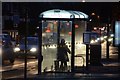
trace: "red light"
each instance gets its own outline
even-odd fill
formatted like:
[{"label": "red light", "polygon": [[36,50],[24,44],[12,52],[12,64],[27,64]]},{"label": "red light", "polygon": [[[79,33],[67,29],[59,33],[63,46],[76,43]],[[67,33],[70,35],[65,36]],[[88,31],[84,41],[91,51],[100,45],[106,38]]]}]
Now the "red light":
[{"label": "red light", "polygon": [[70,35],[73,33],[71,32],[67,33]]},{"label": "red light", "polygon": [[75,28],[78,28],[80,26],[76,25],[75,24]]},{"label": "red light", "polygon": [[49,29],[47,29],[46,32],[51,32],[51,30]]},{"label": "red light", "polygon": [[46,30],[46,32],[52,32],[50,30]]},{"label": "red light", "polygon": [[44,32],[51,32],[50,27],[47,27],[47,30]]}]

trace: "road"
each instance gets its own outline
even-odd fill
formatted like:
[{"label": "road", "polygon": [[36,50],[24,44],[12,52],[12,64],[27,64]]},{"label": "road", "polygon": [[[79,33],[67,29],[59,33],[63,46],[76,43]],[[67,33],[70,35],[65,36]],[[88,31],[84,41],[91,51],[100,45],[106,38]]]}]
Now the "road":
[{"label": "road", "polygon": [[[25,75],[24,74],[24,59],[22,58],[18,59],[16,59],[14,63],[15,64],[10,64],[10,63],[6,61],[6,64],[2,66],[2,70],[0,71],[2,74],[2,79],[7,79],[16,77],[21,76]],[[28,58],[27,61],[27,70],[28,74],[32,73],[33,74],[37,74],[37,70],[36,69],[38,60],[37,62],[37,59],[32,58]]]},{"label": "road", "polygon": [[[0,73],[2,73],[2,79],[6,79],[18,77],[19,75],[19,77],[24,75],[24,59],[22,58],[16,58],[15,62],[14,64],[10,64],[10,63],[6,61],[5,63],[7,64],[0,66]],[[42,71],[44,71],[44,69],[48,70],[48,71],[53,69],[54,65],[54,61],[56,56],[55,53],[56,53],[56,49],[52,47],[51,48],[53,49],[50,49],[50,47],[48,48],[43,48],[44,53],[43,56],[44,60],[43,61],[42,67]],[[27,60],[27,73],[28,75],[33,74],[37,74],[38,64],[38,63],[37,59],[35,59],[31,57],[30,56]],[[105,58],[106,56],[106,43],[102,44],[102,58]],[[83,49],[83,52],[82,50],[81,54],[85,59],[85,50],[84,52],[85,48],[83,47],[79,47],[81,46],[77,47],[76,48],[76,54],[79,53],[79,49]],[[112,47],[110,47],[110,58],[112,58],[112,56],[116,55],[116,50],[117,52],[116,48]],[[79,61],[82,61],[83,60],[75,59],[75,65],[80,66],[82,66],[83,63]],[[117,63],[115,64],[109,64],[109,66],[113,66],[117,65]],[[71,58],[70,59],[71,53],[69,56],[70,60]],[[70,65],[70,62],[67,64]],[[80,63],[82,64],[79,64]]]}]

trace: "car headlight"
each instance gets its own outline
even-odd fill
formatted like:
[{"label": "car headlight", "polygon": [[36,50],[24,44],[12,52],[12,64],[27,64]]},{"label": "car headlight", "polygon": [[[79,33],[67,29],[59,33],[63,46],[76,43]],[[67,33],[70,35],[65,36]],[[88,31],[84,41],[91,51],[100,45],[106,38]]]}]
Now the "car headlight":
[{"label": "car headlight", "polygon": [[38,50],[35,48],[31,48],[30,51],[32,52],[36,52]]},{"label": "car headlight", "polygon": [[108,36],[104,36],[104,39],[108,38],[106,37]]},{"label": "car headlight", "polygon": [[104,39],[104,37],[99,38],[103,41]]},{"label": "car headlight", "polygon": [[19,49],[21,48],[17,47],[15,49],[14,47],[14,52],[17,52],[21,50]]},{"label": "car headlight", "polygon": [[98,42],[100,39],[101,38],[97,38]]},{"label": "car headlight", "polygon": [[96,42],[93,40],[90,41],[91,45],[92,44]]},{"label": "car headlight", "polygon": [[114,34],[110,34],[110,37],[114,37]]},{"label": "car headlight", "polygon": [[109,38],[108,41],[110,42],[114,39],[111,38]]}]

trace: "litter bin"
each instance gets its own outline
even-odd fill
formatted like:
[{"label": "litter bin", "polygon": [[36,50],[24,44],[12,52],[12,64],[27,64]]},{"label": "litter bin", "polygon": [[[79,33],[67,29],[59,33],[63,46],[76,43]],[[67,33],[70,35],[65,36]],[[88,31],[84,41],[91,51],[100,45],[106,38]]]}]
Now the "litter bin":
[{"label": "litter bin", "polygon": [[102,66],[101,59],[101,45],[90,45],[90,65],[95,66]]}]

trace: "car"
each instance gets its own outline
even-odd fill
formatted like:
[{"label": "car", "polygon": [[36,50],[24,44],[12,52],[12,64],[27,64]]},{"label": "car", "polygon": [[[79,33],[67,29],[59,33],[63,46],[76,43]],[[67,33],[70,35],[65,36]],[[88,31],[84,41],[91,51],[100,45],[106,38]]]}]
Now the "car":
[{"label": "car", "polygon": [[[34,56],[36,59],[38,56],[38,43],[39,45],[38,41],[38,37],[26,37],[27,41],[26,40],[27,44],[27,56]],[[22,38],[19,43],[14,49],[14,54],[15,52],[16,57],[23,56],[25,55],[25,38]]]},{"label": "car", "polygon": [[13,50],[12,40],[10,35],[8,34],[3,34],[5,33],[1,34],[0,35],[0,45],[2,49],[1,53],[3,54],[1,54],[2,58],[2,63],[3,65],[5,60],[9,60],[11,62],[9,63],[14,63],[15,59],[15,56]]}]

